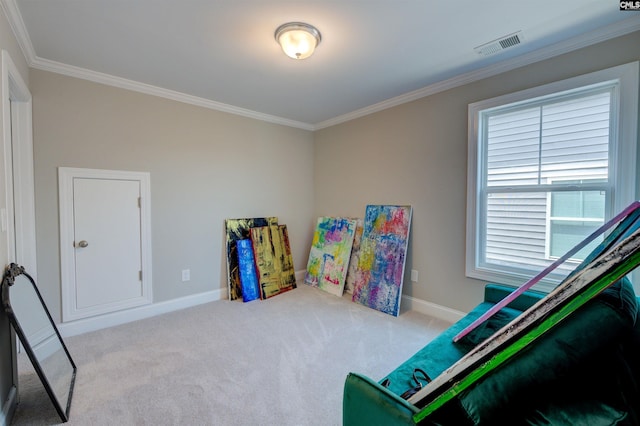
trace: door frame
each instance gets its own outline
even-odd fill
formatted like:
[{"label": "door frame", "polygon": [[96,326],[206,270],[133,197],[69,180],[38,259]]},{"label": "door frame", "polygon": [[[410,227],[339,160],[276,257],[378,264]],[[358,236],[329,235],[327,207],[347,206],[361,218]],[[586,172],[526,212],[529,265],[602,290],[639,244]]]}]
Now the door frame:
[{"label": "door frame", "polygon": [[[37,280],[35,213],[35,201],[32,126],[32,97],[28,87],[8,52],[3,49],[0,54],[1,60],[1,89],[2,97],[0,101],[2,126],[2,151],[4,155],[5,179],[5,197],[6,209],[0,213],[0,227],[7,229],[6,241],[0,241],[0,244],[6,244],[8,262],[16,262],[25,267],[33,277]],[[5,402],[0,410],[0,424],[11,418],[17,402],[18,372],[16,351],[18,342],[12,327],[10,332],[13,380],[13,385]]]},{"label": "door frame", "polygon": [[28,88],[22,79],[15,65],[6,50],[2,50],[2,79],[3,93],[9,93],[2,98],[3,106],[2,110],[3,130],[3,146],[5,158],[6,182],[7,189],[6,194],[6,222],[1,224],[7,228],[8,236],[7,246],[10,262],[16,262],[25,267],[33,278],[37,277],[35,222],[34,169],[33,160],[32,119],[32,99]]},{"label": "door frame", "polygon": [[[150,176],[148,172],[123,171],[79,168],[58,167],[60,223],[60,248],[61,270],[62,310],[62,323],[131,308],[152,303],[152,277],[151,234],[150,205]],[[141,230],[141,257],[142,279],[142,296],[104,306],[93,307],[78,309],[76,301],[75,256],[74,237],[73,192],[73,182],[75,178],[130,180],[139,182],[141,194],[140,204]]]}]

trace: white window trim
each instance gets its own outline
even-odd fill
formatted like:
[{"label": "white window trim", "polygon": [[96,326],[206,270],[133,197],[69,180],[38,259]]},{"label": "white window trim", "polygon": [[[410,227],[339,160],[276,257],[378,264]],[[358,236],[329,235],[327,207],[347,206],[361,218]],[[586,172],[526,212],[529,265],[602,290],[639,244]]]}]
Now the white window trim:
[{"label": "white window trim", "polygon": [[[608,218],[620,211],[636,199],[636,192],[639,176],[636,172],[638,112],[639,61],[622,65],[502,96],[470,104],[468,108],[468,151],[467,196],[466,251],[465,270],[466,276],[486,281],[519,286],[532,277],[521,273],[511,273],[479,266],[477,254],[481,248],[478,239],[479,222],[478,224],[479,192],[477,180],[480,156],[478,150],[478,138],[480,130],[479,112],[487,109],[549,95],[560,92],[615,80],[619,82],[618,105],[612,105],[613,116],[618,118],[618,123],[611,123],[612,140],[618,139],[618,143],[610,150],[611,162],[615,175],[609,177],[614,189],[612,195],[612,206],[614,210],[606,212]],[[558,281],[543,280],[533,288],[544,291],[550,291]],[[640,277],[635,277],[634,282],[639,283]]]}]

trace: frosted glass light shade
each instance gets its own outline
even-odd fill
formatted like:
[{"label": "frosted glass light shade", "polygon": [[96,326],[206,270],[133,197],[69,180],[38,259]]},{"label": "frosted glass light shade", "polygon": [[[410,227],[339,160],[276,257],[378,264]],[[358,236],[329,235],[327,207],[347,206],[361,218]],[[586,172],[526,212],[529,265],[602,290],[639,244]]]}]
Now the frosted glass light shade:
[{"label": "frosted glass light shade", "polygon": [[294,59],[305,59],[312,55],[316,47],[321,42],[321,36],[318,30],[314,27],[308,24],[297,22],[290,22],[282,25],[276,29],[275,36],[276,41],[280,44],[284,53],[288,56]]}]

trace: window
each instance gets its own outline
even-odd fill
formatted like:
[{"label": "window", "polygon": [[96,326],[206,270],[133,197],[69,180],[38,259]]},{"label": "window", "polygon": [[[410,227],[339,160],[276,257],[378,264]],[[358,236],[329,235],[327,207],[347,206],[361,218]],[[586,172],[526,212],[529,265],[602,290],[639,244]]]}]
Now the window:
[{"label": "window", "polygon": [[[559,258],[635,199],[637,126],[638,62],[469,105],[469,151],[466,274],[475,278],[519,285]],[[547,291],[565,276],[597,245],[596,241],[551,273],[539,287]]]}]

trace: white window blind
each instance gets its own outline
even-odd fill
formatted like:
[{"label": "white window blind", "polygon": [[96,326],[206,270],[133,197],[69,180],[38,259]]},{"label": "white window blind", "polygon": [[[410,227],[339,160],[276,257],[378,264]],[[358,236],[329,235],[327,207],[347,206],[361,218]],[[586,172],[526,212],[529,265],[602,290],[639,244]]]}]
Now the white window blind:
[{"label": "white window blind", "polygon": [[608,174],[610,107],[613,89],[609,87],[604,92],[573,95],[570,99],[538,104],[532,107],[517,108],[513,111],[496,111],[485,114],[487,133],[487,186],[521,186],[547,184],[550,179],[565,178],[581,178],[585,176],[599,176],[606,179]]},{"label": "white window blind", "polygon": [[[610,122],[611,103],[615,84],[602,89],[581,91],[570,96],[562,95],[516,107],[508,106],[482,114],[486,131],[486,240],[484,261],[509,266],[528,268],[544,267],[557,256],[558,251],[568,246],[567,251],[603,224],[606,194],[611,190],[608,184]],[[600,204],[594,208],[600,214],[592,224],[576,221],[582,215],[574,215],[566,221],[552,215],[552,207],[557,208],[572,193],[579,198],[587,197]],[[582,256],[564,266],[564,272],[573,268]],[[588,196],[593,193],[605,195],[601,197]]]}]

